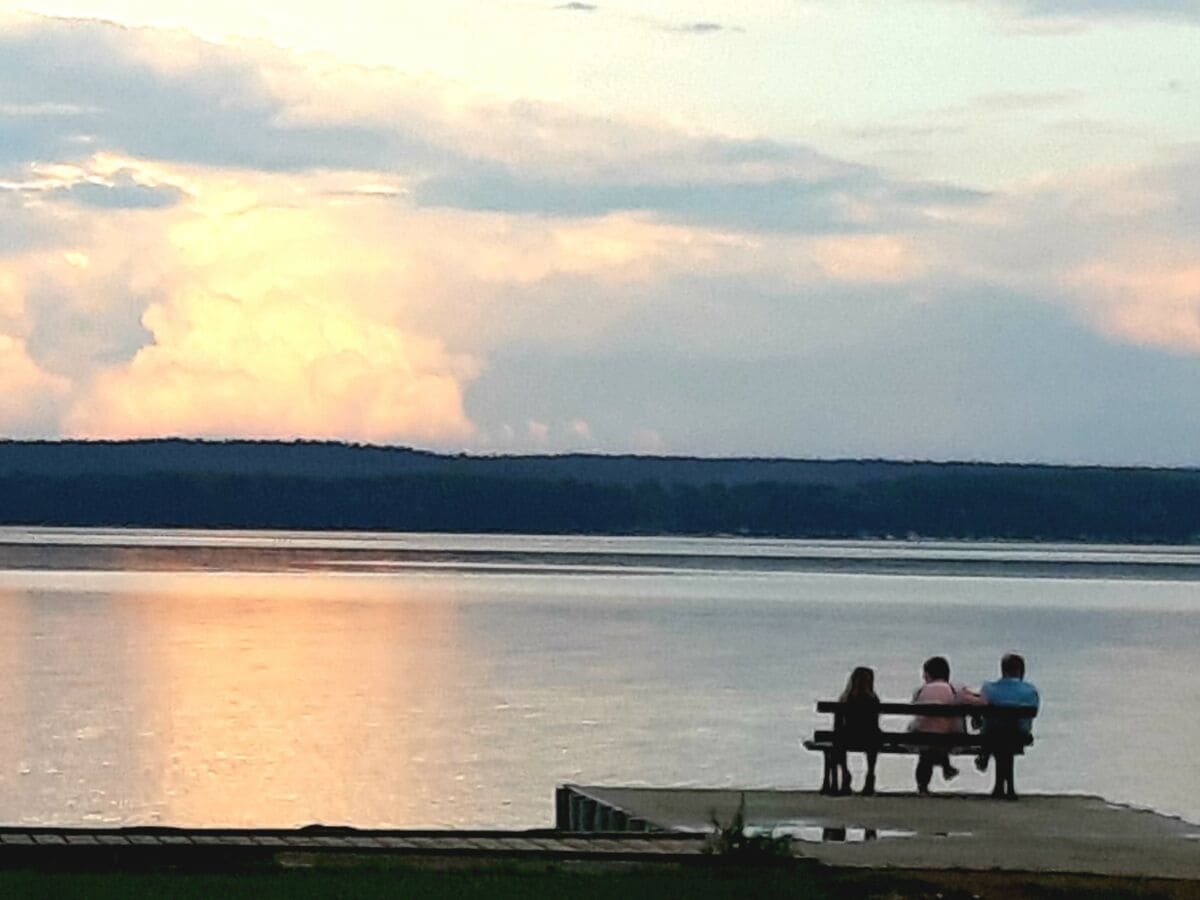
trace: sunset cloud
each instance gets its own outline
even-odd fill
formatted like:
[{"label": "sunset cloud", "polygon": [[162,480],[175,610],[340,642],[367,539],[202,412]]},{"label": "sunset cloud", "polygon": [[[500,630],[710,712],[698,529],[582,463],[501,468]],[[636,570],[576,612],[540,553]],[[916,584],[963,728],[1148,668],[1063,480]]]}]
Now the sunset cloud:
[{"label": "sunset cloud", "polygon": [[60,196],[73,202],[89,206],[112,209],[156,209],[170,207],[181,201],[185,195],[179,188],[168,185],[154,185],[141,182],[128,170],[120,170],[109,180],[81,180],[61,189]]},{"label": "sunset cloud", "polygon": [[362,320],[338,305],[279,297],[252,301],[192,292],[147,309],[143,323],[155,339],[124,367],[102,372],[67,414],[67,431],[78,436],[227,435],[292,438],[298,435],[332,438],[354,435],[359,439],[383,443],[404,440],[435,443],[469,437],[471,428],[462,411],[462,383],[472,375],[469,361],[452,358],[436,340],[416,338],[392,327]]},{"label": "sunset cloud", "polygon": [[822,239],[814,243],[813,253],[821,268],[832,278],[845,281],[884,282],[911,281],[927,269],[927,263],[919,249],[902,238],[891,235],[865,235]]},{"label": "sunset cloud", "polygon": [[1095,298],[1096,315],[1102,326],[1116,336],[1139,343],[1192,353],[1200,353],[1200,267],[1193,249],[1191,254],[1171,260],[1158,248],[1147,248],[1146,254],[1133,259],[1092,263],[1073,272],[1068,279],[1080,292]]},{"label": "sunset cloud", "polygon": [[17,437],[45,437],[54,435],[58,427],[58,409],[71,391],[68,380],[42,370],[29,355],[22,340],[9,334],[0,333],[0,427],[5,435]]}]

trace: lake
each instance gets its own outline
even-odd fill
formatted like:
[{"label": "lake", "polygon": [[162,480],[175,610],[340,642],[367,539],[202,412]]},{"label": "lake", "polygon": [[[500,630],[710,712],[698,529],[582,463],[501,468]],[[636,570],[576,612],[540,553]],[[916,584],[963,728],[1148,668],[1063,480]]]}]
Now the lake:
[{"label": "lake", "polygon": [[[1086,792],[1200,820],[1200,678],[1200,548],[709,539],[330,534],[0,528],[0,817],[6,824],[291,826],[316,822],[374,827],[534,827],[553,823],[553,788],[560,782],[662,785],[818,787],[822,763],[799,745],[818,723],[813,702],[836,696],[854,665],[873,665],[881,697],[905,700],[919,682],[924,657],[946,654],[956,680],[972,685],[995,676],[1002,651],[1023,652],[1044,700],[1035,747],[1017,766],[1018,787],[1027,791]],[[880,789],[912,789],[912,760],[883,759]],[[967,764],[953,788],[985,791],[991,783]]]}]

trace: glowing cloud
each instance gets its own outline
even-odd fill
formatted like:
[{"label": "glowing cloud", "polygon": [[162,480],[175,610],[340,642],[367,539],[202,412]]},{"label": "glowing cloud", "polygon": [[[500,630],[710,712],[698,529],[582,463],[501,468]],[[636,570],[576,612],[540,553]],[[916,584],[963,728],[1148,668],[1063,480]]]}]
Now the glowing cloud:
[{"label": "glowing cloud", "polygon": [[6,435],[45,436],[53,433],[56,409],[68,392],[71,384],[66,379],[43,371],[29,356],[24,341],[11,335],[0,333],[0,427]]},{"label": "glowing cloud", "polygon": [[820,268],[832,279],[851,282],[897,282],[910,280],[925,271],[927,264],[917,249],[900,237],[892,235],[859,235],[824,238],[814,241],[813,254]]},{"label": "glowing cloud", "polygon": [[280,296],[250,300],[191,291],[149,308],[142,321],[155,339],[125,366],[102,373],[68,415],[68,431],[81,436],[208,435],[241,434],[265,437],[355,437],[371,441],[420,440],[433,442],[466,436],[472,431],[462,409],[461,383],[472,374],[471,363],[451,357],[438,341],[410,336],[397,328],[360,317],[339,304]]},{"label": "glowing cloud", "polygon": [[1200,350],[1200,265],[1180,259],[1173,264],[1164,261],[1157,264],[1144,260],[1125,265],[1109,262],[1091,264],[1072,274],[1071,281],[1091,295],[1102,299],[1099,315],[1102,327],[1126,340],[1148,345],[1165,347],[1194,353]]}]

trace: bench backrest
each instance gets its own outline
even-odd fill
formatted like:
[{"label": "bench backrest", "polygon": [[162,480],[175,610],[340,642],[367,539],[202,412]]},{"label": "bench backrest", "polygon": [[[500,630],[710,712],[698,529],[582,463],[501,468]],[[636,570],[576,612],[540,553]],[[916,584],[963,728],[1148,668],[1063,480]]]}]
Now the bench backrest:
[{"label": "bench backrest", "polygon": [[[880,714],[959,718],[967,716],[1002,720],[1031,719],[1036,717],[1038,709],[1032,706],[1003,706],[983,704],[940,704],[897,702],[880,702],[876,708]],[[861,713],[870,708],[860,703],[844,703],[836,701],[818,701],[817,712],[834,714],[841,713]]]}]

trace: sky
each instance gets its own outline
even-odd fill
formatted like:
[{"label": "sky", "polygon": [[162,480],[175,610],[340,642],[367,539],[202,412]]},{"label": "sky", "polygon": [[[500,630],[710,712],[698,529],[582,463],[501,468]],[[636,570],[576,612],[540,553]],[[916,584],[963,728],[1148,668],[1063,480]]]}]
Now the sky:
[{"label": "sky", "polygon": [[232,437],[333,439],[471,453],[589,452],[1200,465],[1200,0],[660,0],[539,3],[535,0],[376,0],[178,3],[173,0],[0,1],[0,438]]}]

